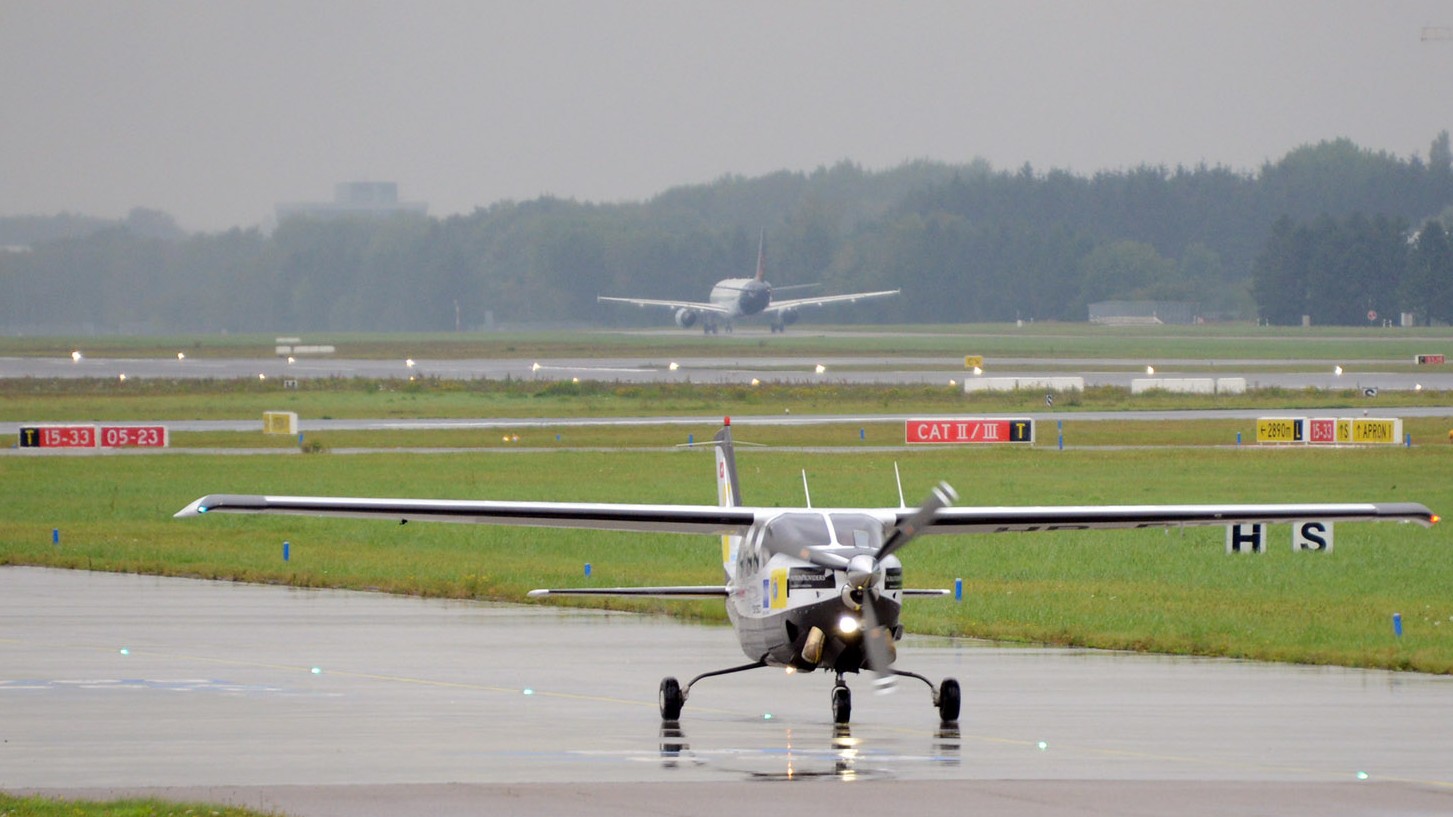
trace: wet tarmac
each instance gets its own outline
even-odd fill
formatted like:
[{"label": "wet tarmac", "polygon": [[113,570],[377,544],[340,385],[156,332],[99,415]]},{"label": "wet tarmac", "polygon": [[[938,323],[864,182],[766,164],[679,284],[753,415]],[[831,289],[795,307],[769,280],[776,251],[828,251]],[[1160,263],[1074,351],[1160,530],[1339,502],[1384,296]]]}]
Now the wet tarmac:
[{"label": "wet tarmac", "polygon": [[89,798],[137,794],[220,800],[301,815],[578,814],[734,814],[750,808],[890,809],[910,796],[918,813],[1118,814],[1453,814],[1453,677],[1001,645],[910,636],[900,647],[899,666],[934,677],[956,676],[964,686],[964,714],[955,728],[939,724],[927,687],[905,679],[893,696],[874,696],[867,681],[854,679],[853,724],[845,728],[831,724],[828,675],[763,670],[704,681],[693,690],[680,723],[663,727],[656,711],[657,682],[742,662],[731,630],[639,615],[538,606],[424,600],[375,594],[15,567],[0,568],[0,789]]}]

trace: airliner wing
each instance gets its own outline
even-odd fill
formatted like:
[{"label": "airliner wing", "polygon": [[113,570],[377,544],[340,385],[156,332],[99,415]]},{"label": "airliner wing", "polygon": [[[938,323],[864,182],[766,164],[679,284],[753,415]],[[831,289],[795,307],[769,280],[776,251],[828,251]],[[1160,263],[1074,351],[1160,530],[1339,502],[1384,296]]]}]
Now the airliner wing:
[{"label": "airliner wing", "polygon": [[182,518],[214,513],[275,514],[397,520],[401,523],[424,521],[628,531],[743,535],[758,515],[750,508],[701,505],[665,505],[553,502],[534,502],[245,495],[213,494],[194,501],[174,516]]},{"label": "airliner wing", "polygon": [[780,312],[810,306],[819,306],[832,303],[849,302],[898,295],[900,290],[893,290],[833,295],[774,301],[765,309],[764,313]]},{"label": "airliner wing", "polygon": [[688,309],[699,312],[723,315],[730,315],[730,311],[720,305],[702,302],[648,299],[627,298],[606,296],[598,296],[598,302],[617,302],[631,304],[639,306],[655,306],[673,309]]},{"label": "airliner wing", "polygon": [[[1419,503],[1341,503],[1337,504],[1267,504],[996,507],[950,507],[941,509],[922,533],[945,534],[1025,532],[1039,531],[1168,527],[1290,522],[1305,520],[1348,521],[1394,521],[1415,522],[1427,527],[1438,521],[1438,517]],[[913,516],[913,509],[893,509],[899,523]]]}]

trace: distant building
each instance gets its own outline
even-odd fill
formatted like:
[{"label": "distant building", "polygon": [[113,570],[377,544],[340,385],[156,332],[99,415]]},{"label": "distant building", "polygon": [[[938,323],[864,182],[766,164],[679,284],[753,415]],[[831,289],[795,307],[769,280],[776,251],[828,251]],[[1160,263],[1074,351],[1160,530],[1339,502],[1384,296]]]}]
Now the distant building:
[{"label": "distant building", "polygon": [[1088,305],[1089,321],[1093,323],[1118,325],[1135,324],[1191,324],[1196,322],[1196,304],[1192,302],[1174,301],[1103,301]]},{"label": "distant building", "polygon": [[337,220],[347,218],[377,218],[403,214],[427,215],[427,204],[422,202],[399,202],[397,184],[393,182],[346,182],[336,184],[334,202],[279,203],[275,208],[278,223],[294,217],[303,217],[321,220]]}]

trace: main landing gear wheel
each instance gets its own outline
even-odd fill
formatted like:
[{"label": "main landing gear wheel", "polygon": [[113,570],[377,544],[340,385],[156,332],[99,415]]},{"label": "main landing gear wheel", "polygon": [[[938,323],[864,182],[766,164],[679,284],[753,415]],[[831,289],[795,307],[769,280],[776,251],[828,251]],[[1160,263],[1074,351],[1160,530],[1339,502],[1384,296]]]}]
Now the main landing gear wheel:
[{"label": "main landing gear wheel", "polygon": [[959,683],[954,678],[945,678],[939,687],[937,699],[937,706],[943,723],[956,723],[960,715],[961,703],[961,692]]},{"label": "main landing gear wheel", "polygon": [[678,681],[675,677],[666,677],[661,682],[659,692],[659,703],[661,716],[663,721],[678,721],[684,705],[685,699]]},{"label": "main landing gear wheel", "polygon": [[832,688],[831,698],[833,718],[835,724],[848,724],[851,714],[851,691],[844,685],[837,685]]}]

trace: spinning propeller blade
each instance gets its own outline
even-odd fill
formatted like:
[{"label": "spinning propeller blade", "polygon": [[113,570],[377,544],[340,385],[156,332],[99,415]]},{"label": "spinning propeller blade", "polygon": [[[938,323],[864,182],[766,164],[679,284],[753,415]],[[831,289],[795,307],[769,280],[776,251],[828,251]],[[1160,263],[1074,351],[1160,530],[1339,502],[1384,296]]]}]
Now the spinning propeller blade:
[{"label": "spinning propeller blade", "polygon": [[939,511],[955,502],[958,497],[953,488],[945,482],[941,482],[931,492],[916,512],[893,529],[874,558],[880,561],[900,549],[919,534],[932,521]]},{"label": "spinning propeller blade", "polygon": [[887,668],[891,665],[890,634],[879,623],[873,603],[881,591],[882,560],[906,545],[931,523],[938,512],[956,500],[958,495],[947,483],[941,482],[930,493],[914,514],[891,531],[878,551],[871,559],[861,556],[851,559],[848,568],[849,580],[862,595],[862,613],[864,629],[864,644],[867,666],[876,676],[874,683],[880,693],[891,692],[896,686],[896,676]]}]

